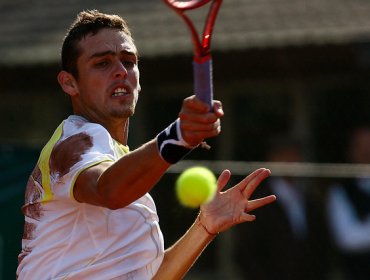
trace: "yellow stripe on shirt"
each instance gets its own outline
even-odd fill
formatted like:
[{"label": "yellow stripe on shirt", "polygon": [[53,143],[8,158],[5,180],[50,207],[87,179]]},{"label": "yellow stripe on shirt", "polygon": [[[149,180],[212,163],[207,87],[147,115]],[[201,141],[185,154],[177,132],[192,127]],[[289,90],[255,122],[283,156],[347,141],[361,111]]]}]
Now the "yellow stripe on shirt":
[{"label": "yellow stripe on shirt", "polygon": [[41,197],[41,202],[45,202],[49,201],[53,198],[53,194],[51,189],[50,174],[50,157],[53,149],[58,140],[61,138],[63,130],[64,120],[57,128],[52,136],[48,142],[42,150],[40,156],[38,163],[38,165],[42,175],[42,186],[44,190],[44,193],[42,199]]}]

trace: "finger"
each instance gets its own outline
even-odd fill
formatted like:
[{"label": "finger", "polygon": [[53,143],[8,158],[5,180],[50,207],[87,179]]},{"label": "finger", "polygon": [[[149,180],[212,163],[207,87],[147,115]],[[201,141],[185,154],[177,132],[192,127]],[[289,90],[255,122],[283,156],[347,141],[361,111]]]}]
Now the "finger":
[{"label": "finger", "polygon": [[231,173],[228,169],[224,169],[218,178],[217,183],[217,190],[218,192],[222,191],[222,189],[226,186],[228,182],[231,177]]},{"label": "finger", "polygon": [[199,144],[205,140],[203,139],[205,139],[217,136],[219,134],[220,130],[214,130],[212,131],[196,131],[198,132],[192,131],[183,131],[182,134],[183,139],[190,145],[193,146],[195,146]]},{"label": "finger", "polygon": [[243,191],[243,195],[247,198],[251,197],[251,196],[257,187],[258,186],[259,186],[262,181],[268,177],[271,173],[271,171],[267,169],[263,168],[261,168],[252,173],[250,178],[248,178],[247,183]]},{"label": "finger", "polygon": [[251,173],[247,176],[241,181],[236,185],[241,191],[245,191],[244,190],[253,179],[265,169],[263,168],[259,168]]},{"label": "finger", "polygon": [[[214,137],[218,135],[221,131],[221,127],[219,119],[214,118],[214,114],[202,114],[205,116],[201,117],[196,114],[188,114],[184,119],[180,113],[180,126],[181,134],[184,140],[190,145],[194,146],[198,144],[204,140],[204,139]],[[210,117],[204,115],[213,115],[213,118],[210,123],[209,120],[206,119]]]},{"label": "finger", "polygon": [[219,119],[206,120],[205,118],[181,119],[180,117],[181,123],[180,121],[180,126],[182,130],[201,131],[209,131],[216,130],[221,127]]},{"label": "finger", "polygon": [[240,218],[240,222],[250,222],[255,220],[256,218],[256,216],[251,214],[246,213],[242,213],[241,217]]},{"label": "finger", "polygon": [[275,195],[271,195],[266,197],[265,197],[249,201],[245,210],[247,212],[249,212],[276,201],[276,197]]},{"label": "finger", "polygon": [[220,121],[219,117],[215,114],[211,112],[207,112],[201,111],[203,112],[193,111],[182,111],[179,113],[179,117],[181,121],[182,122],[187,123],[185,122],[192,123],[207,124],[220,123]]},{"label": "finger", "polygon": [[221,102],[217,100],[213,100],[213,111],[217,116],[218,117],[222,117],[224,114],[224,112],[222,107],[222,103]]},{"label": "finger", "polygon": [[194,95],[184,99],[182,108],[186,111],[190,110],[191,111],[195,111],[200,113],[204,113],[209,111],[209,106],[207,103],[203,102]]}]

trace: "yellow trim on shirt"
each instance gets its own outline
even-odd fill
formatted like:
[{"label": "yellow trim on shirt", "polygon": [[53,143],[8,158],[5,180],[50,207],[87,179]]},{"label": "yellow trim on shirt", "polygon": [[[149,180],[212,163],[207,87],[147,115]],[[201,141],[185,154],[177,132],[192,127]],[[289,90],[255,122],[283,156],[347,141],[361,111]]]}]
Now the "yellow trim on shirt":
[{"label": "yellow trim on shirt", "polygon": [[57,128],[52,136],[48,142],[42,150],[40,156],[38,163],[38,165],[42,175],[42,186],[44,190],[44,194],[41,200],[41,202],[45,202],[49,201],[53,198],[53,194],[51,189],[50,178],[50,157],[53,149],[56,143],[60,138],[62,136],[64,121],[57,127]]},{"label": "yellow trim on shirt", "polygon": [[118,142],[119,141],[114,140],[114,143],[117,148],[117,152],[118,152],[120,157],[121,157],[126,154],[129,153],[129,147]]},{"label": "yellow trim on shirt", "polygon": [[108,162],[108,161],[112,162],[114,160],[108,159],[104,160],[103,160],[96,162],[95,162],[78,171],[74,177],[71,183],[71,187],[69,193],[70,197],[77,201],[75,197],[74,196],[74,189],[75,183],[79,175],[84,171],[92,167],[102,163],[104,162]]},{"label": "yellow trim on shirt", "polygon": [[[62,136],[63,130],[64,120],[57,128],[52,136],[48,142],[44,147],[41,152],[38,164],[42,177],[42,185],[44,192],[40,202],[47,202],[53,199],[53,195],[51,187],[50,176],[50,157],[52,152],[55,145]],[[114,141],[116,147],[120,157],[129,152],[129,147],[122,144],[116,141]],[[72,186],[74,187],[75,181],[80,173],[85,170],[93,166],[101,163],[107,161],[112,161],[109,159],[105,159],[107,160],[102,160],[94,163],[79,171],[73,179]],[[73,191],[73,187],[70,190],[70,196],[74,199]]]}]

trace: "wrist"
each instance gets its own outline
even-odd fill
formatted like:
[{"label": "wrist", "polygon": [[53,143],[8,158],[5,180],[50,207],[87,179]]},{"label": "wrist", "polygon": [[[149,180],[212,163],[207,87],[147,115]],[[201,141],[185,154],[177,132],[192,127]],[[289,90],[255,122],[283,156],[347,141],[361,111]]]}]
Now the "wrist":
[{"label": "wrist", "polygon": [[212,237],[216,237],[217,236],[219,232],[214,233],[210,231],[207,227],[201,220],[201,215],[199,214],[197,218],[197,222],[200,227],[203,228],[203,229],[208,235]]},{"label": "wrist", "polygon": [[189,153],[194,147],[190,146],[183,138],[181,134],[180,125],[180,120],[178,119],[171,124],[164,130],[158,134],[156,138],[157,144],[158,149],[161,156],[167,163],[173,164],[179,161]]}]

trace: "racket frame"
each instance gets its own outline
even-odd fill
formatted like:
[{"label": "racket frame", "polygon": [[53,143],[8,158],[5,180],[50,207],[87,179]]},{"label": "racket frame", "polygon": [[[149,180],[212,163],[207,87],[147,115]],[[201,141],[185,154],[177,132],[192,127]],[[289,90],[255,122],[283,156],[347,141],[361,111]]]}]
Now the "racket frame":
[{"label": "racket frame", "polygon": [[[178,14],[185,22],[191,34],[192,40],[194,47],[193,67],[194,79],[194,87],[195,95],[201,100],[209,105],[211,111],[213,106],[213,81],[211,49],[211,42],[213,30],[218,12],[223,0],[193,0],[187,1],[163,0],[166,4]],[[196,9],[205,5],[210,2],[212,2],[204,25],[202,36],[200,37],[192,21],[185,13],[187,11]]]}]

